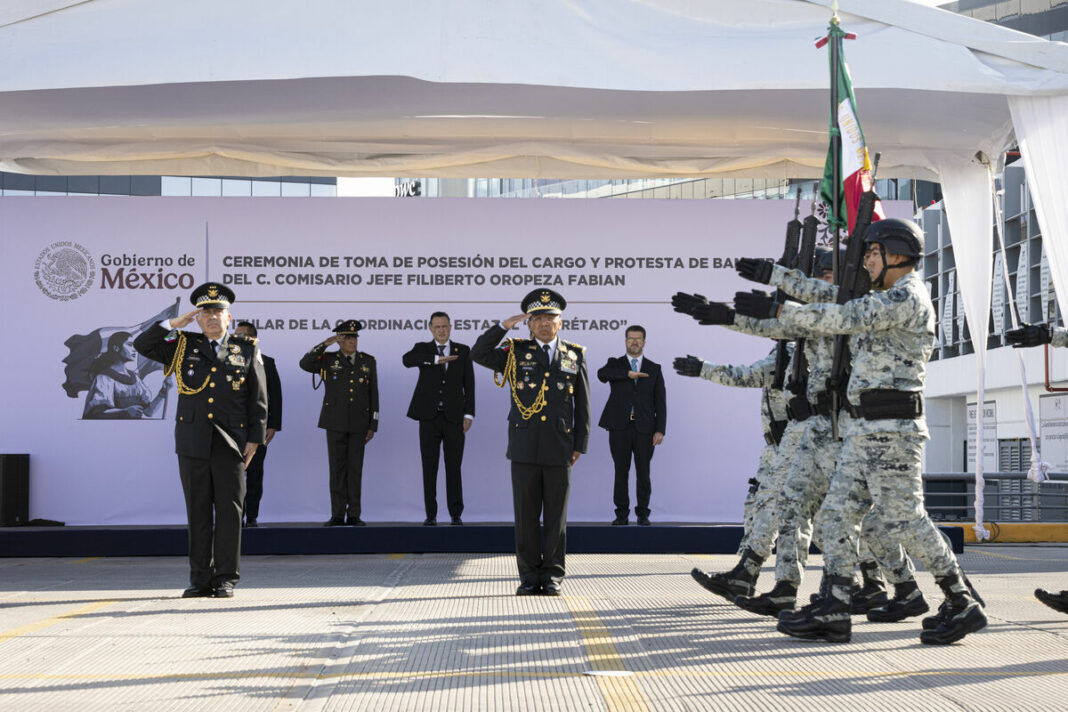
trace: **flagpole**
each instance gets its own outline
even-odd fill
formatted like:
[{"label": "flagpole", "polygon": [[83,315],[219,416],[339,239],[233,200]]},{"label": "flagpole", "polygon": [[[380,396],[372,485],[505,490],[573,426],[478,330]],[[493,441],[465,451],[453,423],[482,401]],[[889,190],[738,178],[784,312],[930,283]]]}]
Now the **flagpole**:
[{"label": "flagpole", "polygon": [[840,67],[841,34],[838,22],[837,13],[832,17],[829,33],[831,39],[830,46],[831,79],[830,88],[831,118],[831,143],[833,187],[832,196],[832,212],[833,240],[832,267],[835,280],[838,280],[840,267],[838,263],[840,244],[840,230],[838,222],[840,215],[841,177],[840,173],[841,155],[841,137],[838,119],[838,109],[840,101],[838,94]]}]

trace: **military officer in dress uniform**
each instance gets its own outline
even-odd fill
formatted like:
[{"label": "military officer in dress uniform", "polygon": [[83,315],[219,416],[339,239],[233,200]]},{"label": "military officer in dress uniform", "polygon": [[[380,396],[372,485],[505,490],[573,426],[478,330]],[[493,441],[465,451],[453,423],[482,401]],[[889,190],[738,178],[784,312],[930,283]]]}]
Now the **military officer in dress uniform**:
[{"label": "military officer in dress uniform", "polygon": [[[359,320],[350,319],[339,324],[334,329],[335,335],[317,345],[300,359],[300,368],[320,377],[324,395],[318,426],[326,430],[330,477],[331,516],[325,526],[351,525],[364,526],[365,522],[361,519],[361,485],[365,445],[374,437],[379,421],[379,406],[376,363],[374,356],[357,351],[358,333],[364,326]],[[336,342],[340,350],[327,353],[325,349]]]},{"label": "military officer in dress uniform", "polygon": [[[538,289],[528,294],[521,303],[523,313],[509,318],[487,330],[472,346],[470,359],[501,374],[511,386],[512,403],[508,418],[508,446],[506,455],[511,461],[517,563],[521,583],[516,595],[561,595],[560,583],[565,574],[566,516],[571,467],[587,449],[590,429],[589,390],[585,348],[558,337],[566,302],[560,294],[548,289]],[[527,321],[532,338],[503,340],[511,328]],[[544,507],[545,535],[543,548],[539,520]]]},{"label": "military officer in dress uniform", "polygon": [[[245,493],[245,468],[265,439],[267,416],[267,390],[262,360],[255,339],[226,333],[231,317],[229,309],[235,298],[233,291],[221,284],[210,282],[195,289],[190,297],[196,310],[150,327],[135,338],[134,347],[145,357],[164,364],[166,377],[174,373],[179,392],[175,433],[176,450],[187,511],[191,586],[183,592],[183,597],[232,597],[239,573],[242,510]],[[203,334],[180,330],[195,319]]]}]

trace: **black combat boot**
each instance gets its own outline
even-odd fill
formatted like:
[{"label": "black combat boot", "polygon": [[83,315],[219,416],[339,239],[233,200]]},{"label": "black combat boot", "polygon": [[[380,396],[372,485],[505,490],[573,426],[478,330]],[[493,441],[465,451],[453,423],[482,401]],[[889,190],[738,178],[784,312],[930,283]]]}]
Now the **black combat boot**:
[{"label": "black combat boot", "polygon": [[987,619],[981,605],[970,595],[959,572],[936,580],[946,596],[944,612],[940,610],[936,627],[924,630],[920,637],[921,642],[926,644],[945,645],[958,641],[970,633],[978,631],[987,625]]},{"label": "black combat boot", "polygon": [[794,637],[806,639],[816,639],[840,643],[849,642],[851,635],[851,620],[850,616],[852,577],[830,576],[830,594],[811,606],[804,609],[797,615],[790,617],[784,616],[779,619],[777,629],[781,632]]},{"label": "black combat boot", "polygon": [[691,576],[704,588],[725,598],[732,603],[737,596],[751,596],[752,594],[764,560],[749,549],[745,549],[739,562],[731,571],[724,573],[706,573],[695,567],[691,572]]},{"label": "black combat boot", "polygon": [[[926,617],[922,621],[922,626],[924,630],[933,630],[939,626],[946,618],[949,608],[948,599],[945,599],[940,605],[935,615]],[[962,573],[962,579],[970,594],[985,610],[985,602],[970,581],[966,575]]]},{"label": "black combat boot", "polygon": [[799,620],[809,613],[815,608],[819,606],[822,599],[830,595],[830,578],[826,571],[827,570],[823,570],[818,591],[810,595],[810,602],[799,609],[782,611],[779,615],[779,620]]},{"label": "black combat boot", "polygon": [[873,609],[884,606],[888,603],[887,585],[879,572],[879,566],[874,562],[863,562],[860,566],[863,586],[853,594],[851,612],[854,615],[864,614]]},{"label": "black combat boot", "polygon": [[1049,607],[1063,613],[1068,613],[1068,591],[1062,591],[1059,593],[1054,593],[1048,592],[1042,589],[1036,589],[1034,594],[1037,599]]},{"label": "black combat boot", "polygon": [[755,597],[739,596],[734,599],[734,604],[745,610],[762,615],[773,617],[778,617],[780,612],[793,610],[796,602],[797,584],[787,581],[777,581],[773,589],[766,593]]},{"label": "black combat boot", "polygon": [[[867,616],[868,620],[874,622],[896,622],[912,616],[920,615],[929,611],[929,606],[918,587],[914,578],[894,585],[895,594],[893,598],[882,606],[874,608],[868,611]],[[924,629],[928,628],[925,618]]]}]

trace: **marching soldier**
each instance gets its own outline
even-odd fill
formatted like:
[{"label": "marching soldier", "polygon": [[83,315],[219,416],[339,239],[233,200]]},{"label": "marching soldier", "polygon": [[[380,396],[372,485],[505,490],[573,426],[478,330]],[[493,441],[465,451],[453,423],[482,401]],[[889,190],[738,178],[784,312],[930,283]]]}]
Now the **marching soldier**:
[{"label": "marching soldier", "polygon": [[[482,334],[471,349],[471,360],[502,374],[511,387],[512,403],[509,414],[507,458],[511,461],[517,563],[520,580],[516,595],[561,595],[560,583],[565,574],[566,520],[571,468],[587,447],[590,430],[589,387],[584,347],[558,338],[566,302],[560,294],[548,289],[538,289],[527,295],[521,303],[523,313],[507,319]],[[532,339],[509,339],[497,347],[512,327],[528,321]],[[542,547],[539,518],[544,507],[545,543]]]},{"label": "marching soldier", "polygon": [[[352,525],[366,526],[361,517],[361,485],[365,446],[374,436],[379,424],[379,406],[376,363],[373,356],[357,351],[358,333],[363,327],[360,321],[352,319],[339,323],[334,330],[335,335],[317,345],[301,358],[299,367],[314,375],[318,375],[324,388],[323,402],[318,426],[326,431],[330,475],[329,479],[331,516],[324,526]],[[340,347],[338,351],[326,352],[326,348],[335,343]]]},{"label": "marching soldier", "polygon": [[[231,597],[238,580],[242,513],[245,490],[245,469],[265,439],[267,416],[267,392],[263,364],[255,339],[227,333],[234,293],[222,284],[209,282],[195,289],[190,298],[196,309],[179,317],[149,327],[136,338],[133,346],[145,357],[165,364],[165,377],[173,373],[179,389],[175,434],[176,451],[187,510],[190,571],[190,587],[183,592],[183,597]],[[195,319],[203,333],[181,331]]]},{"label": "marching soldier", "polygon": [[950,644],[988,624],[981,604],[969,591],[956,558],[924,511],[921,478],[923,441],[929,436],[922,408],[926,364],[934,344],[934,309],[920,275],[914,269],[923,251],[923,234],[913,222],[890,218],[872,223],[863,236],[867,248],[863,263],[871,278],[873,292],[843,304],[777,305],[768,294],[737,293],[735,307],[738,313],[760,319],[777,318],[786,330],[809,337],[850,333],[853,359],[847,392],[849,418],[844,420],[842,445],[822,513],[829,528],[824,537],[828,592],[817,604],[792,616],[780,615],[778,629],[791,636],[847,642],[851,634],[852,575],[857,562],[857,540],[862,520],[874,504],[890,535],[932,572],[947,598],[937,615],[925,620],[921,643]]}]

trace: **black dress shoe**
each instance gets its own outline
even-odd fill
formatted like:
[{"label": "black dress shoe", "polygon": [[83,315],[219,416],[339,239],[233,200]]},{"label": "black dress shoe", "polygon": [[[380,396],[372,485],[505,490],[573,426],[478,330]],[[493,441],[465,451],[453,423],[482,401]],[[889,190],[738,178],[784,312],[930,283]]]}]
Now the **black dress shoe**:
[{"label": "black dress shoe", "polygon": [[214,596],[214,591],[212,587],[208,586],[191,586],[183,591],[182,598],[209,597]]},{"label": "black dress shoe", "polygon": [[539,585],[534,583],[523,583],[516,589],[516,596],[526,596],[537,595],[540,593],[541,589]]},{"label": "black dress shoe", "polygon": [[651,522],[647,516],[639,516],[637,519],[637,524],[640,526],[650,526]]},{"label": "black dress shoe", "polygon": [[618,516],[610,523],[614,526],[618,526],[629,525],[629,519],[624,516]]},{"label": "black dress shoe", "polygon": [[216,586],[213,593],[214,597],[219,598],[232,598],[234,595],[234,583],[227,581]]},{"label": "black dress shoe", "polygon": [[423,525],[424,526],[436,526],[437,522],[435,518],[429,518],[429,517],[424,520]]},{"label": "black dress shoe", "polygon": [[366,523],[362,519],[349,517],[345,523],[350,526],[366,526]]},{"label": "black dress shoe", "polygon": [[258,523],[256,518],[250,518],[246,520],[245,525],[246,528],[258,528]]},{"label": "black dress shoe", "polygon": [[561,586],[559,583],[551,581],[544,585],[542,591],[544,596],[558,596],[562,595]]},{"label": "black dress shoe", "polygon": [[450,524],[456,526],[464,525],[460,517],[456,516],[451,518],[451,520]]},{"label": "black dress shoe", "polygon": [[345,524],[345,520],[341,518],[333,517],[324,523],[324,526],[328,527],[341,526]]}]

